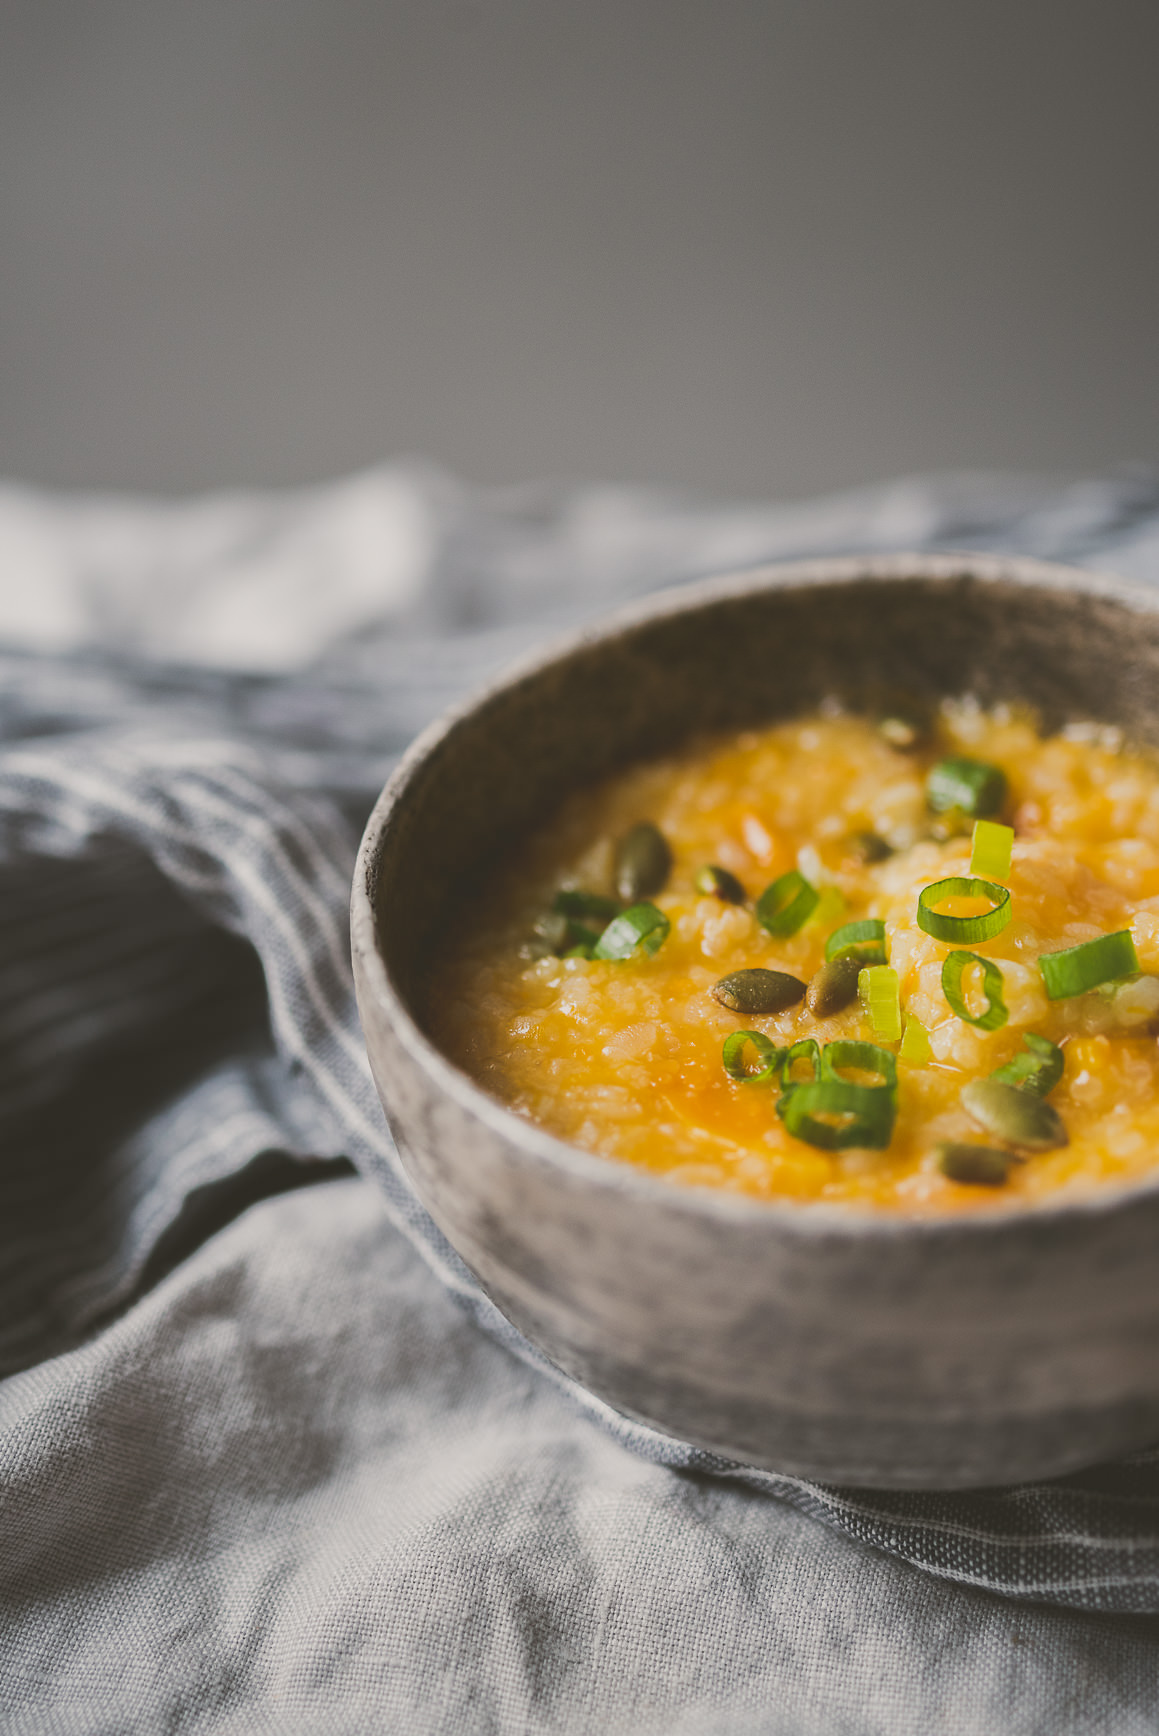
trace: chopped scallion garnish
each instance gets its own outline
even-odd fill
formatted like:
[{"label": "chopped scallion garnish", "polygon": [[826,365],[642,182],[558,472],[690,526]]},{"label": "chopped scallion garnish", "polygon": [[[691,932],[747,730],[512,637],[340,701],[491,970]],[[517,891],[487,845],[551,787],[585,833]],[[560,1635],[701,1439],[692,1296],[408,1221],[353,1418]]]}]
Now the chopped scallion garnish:
[{"label": "chopped scallion garnish", "polygon": [[864,1008],[869,1017],[875,1036],[885,1041],[897,1041],[903,1035],[899,997],[899,980],[897,971],[886,965],[873,965],[862,969],[858,981],[858,991]]},{"label": "chopped scallion garnish", "polygon": [[864,919],[845,924],[830,935],[825,945],[825,958],[827,962],[837,957],[847,955],[855,956],[867,963],[886,963],[885,923],[878,919]]},{"label": "chopped scallion garnish", "polygon": [[[942,989],[948,1003],[957,1017],[986,1032],[997,1030],[1007,1022],[1009,1014],[1002,997],[1004,982],[1003,974],[996,964],[969,951],[957,950],[948,954],[943,964],[941,976]],[[981,968],[982,976],[982,988],[988,1002],[985,1012],[977,1016],[970,1012],[962,987],[962,979],[967,969],[975,965]]]},{"label": "chopped scallion garnish", "polygon": [[900,1059],[913,1066],[927,1065],[933,1058],[928,1034],[920,1022],[911,1016],[907,1016],[905,1026],[898,1053]]},{"label": "chopped scallion garnish", "polygon": [[[761,1032],[741,1030],[730,1034],[724,1041],[722,1052],[722,1063],[730,1079],[743,1083],[771,1083],[779,1079],[786,1051],[773,1043]],[[760,1065],[755,1071],[746,1070],[744,1052],[749,1043],[756,1052]]]},{"label": "chopped scallion garnish", "polygon": [[796,933],[813,912],[819,901],[819,893],[798,870],[791,870],[776,879],[766,889],[755,907],[759,923],[771,934],[778,937],[785,937]]},{"label": "chopped scallion garnish", "polygon": [[[853,1040],[834,1040],[826,1045],[821,1053],[819,1078],[824,1079],[842,1079],[842,1069],[851,1069],[880,1075],[879,1087],[895,1088],[897,1084],[896,1058],[892,1052],[870,1042]],[[869,1083],[865,1081],[845,1081],[847,1083]]]},{"label": "chopped scallion garnish", "polygon": [[[984,878],[965,876],[951,876],[923,888],[918,898],[917,919],[920,928],[937,940],[962,945],[973,945],[996,937],[1007,925],[1012,914],[1011,895],[1008,889]],[[940,913],[932,907],[950,897],[988,898],[994,908],[979,915],[960,917]]]},{"label": "chopped scallion garnish", "polygon": [[1038,961],[1048,996],[1051,1000],[1068,998],[1139,972],[1140,968],[1133,940],[1129,929],[1101,936],[1073,947],[1041,955]]},{"label": "chopped scallion garnish", "polygon": [[1061,1079],[1064,1069],[1064,1055],[1061,1048],[1049,1040],[1035,1033],[1025,1032],[1022,1038],[1028,1052],[1017,1054],[1006,1064],[991,1075],[993,1079],[1030,1091],[1044,1098]]},{"label": "chopped scallion garnish", "polygon": [[945,813],[956,808],[969,817],[980,818],[992,816],[1000,812],[1006,796],[1006,777],[1000,768],[989,763],[964,757],[951,757],[938,762],[929,772],[926,785],[928,806],[935,813]]},{"label": "chopped scallion garnish", "polygon": [[855,1085],[839,1079],[831,1078],[796,1086],[784,1094],[777,1103],[777,1111],[791,1135],[820,1149],[835,1150],[851,1147],[883,1149],[890,1143],[896,1111],[895,1093],[892,1088]]},{"label": "chopped scallion garnish", "polygon": [[812,1069],[808,1083],[816,1082],[820,1072],[820,1046],[814,1038],[804,1038],[796,1041],[785,1051],[781,1068],[781,1080],[783,1088],[787,1090],[803,1082],[793,1078],[793,1068],[798,1061],[807,1061]]},{"label": "chopped scallion garnish", "polygon": [[973,835],[970,874],[998,881],[1006,881],[1010,877],[1014,828],[992,821],[981,819],[975,823]]},{"label": "chopped scallion garnish", "polygon": [[632,906],[613,919],[598,938],[592,952],[593,958],[605,960],[624,960],[634,955],[638,949],[650,956],[655,954],[668,936],[670,925],[668,918],[654,904],[643,902]]}]

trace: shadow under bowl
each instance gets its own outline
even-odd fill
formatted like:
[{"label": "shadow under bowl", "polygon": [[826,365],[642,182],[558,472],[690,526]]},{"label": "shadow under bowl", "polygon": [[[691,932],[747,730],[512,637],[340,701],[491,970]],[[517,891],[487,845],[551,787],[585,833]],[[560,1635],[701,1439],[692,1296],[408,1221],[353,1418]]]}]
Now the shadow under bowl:
[{"label": "shadow under bowl", "polygon": [[558,1366],[619,1410],[726,1457],[812,1478],[886,1488],[973,1487],[1058,1475],[1159,1438],[1159,1182],[1009,1213],[917,1220],[816,1206],[779,1205],[673,1184],[576,1148],[503,1108],[437,1051],[416,1019],[425,964],[458,888],[555,809],[562,794],[700,734],[795,717],[835,693],[855,707],[898,693],[932,700],[965,693],[1034,705],[1048,728],[1079,717],[1119,724],[1133,740],[1159,745],[1159,598],[1117,582],[1036,562],[963,555],[831,560],[773,568],[657,596],[523,669],[420,737],[375,806],[359,856],[351,905],[354,969],[370,1064],[405,1166],[423,1203],[500,1309]]}]

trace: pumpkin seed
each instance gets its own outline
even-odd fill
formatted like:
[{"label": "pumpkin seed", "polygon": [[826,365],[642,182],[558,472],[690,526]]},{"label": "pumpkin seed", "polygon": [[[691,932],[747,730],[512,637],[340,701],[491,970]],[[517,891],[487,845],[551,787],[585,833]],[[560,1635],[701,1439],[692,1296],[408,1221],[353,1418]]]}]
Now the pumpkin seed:
[{"label": "pumpkin seed", "polygon": [[704,896],[714,896],[725,902],[733,904],[742,904],[745,900],[745,889],[737,878],[727,870],[717,865],[707,865],[699,871],[695,879],[695,889]]},{"label": "pumpkin seed", "polygon": [[808,1011],[819,1019],[829,1018],[842,1010],[857,998],[859,973],[863,962],[859,956],[848,954],[834,958],[820,968],[809,983],[806,998]]},{"label": "pumpkin seed", "polygon": [[749,1015],[765,1015],[778,1013],[800,1001],[806,993],[805,983],[787,973],[760,968],[750,968],[734,972],[719,980],[710,991],[716,1000],[731,1011]]},{"label": "pumpkin seed", "polygon": [[1064,1123],[1052,1105],[1032,1093],[994,1078],[972,1081],[961,1091],[961,1102],[968,1112],[988,1133],[1011,1144],[1033,1150],[1049,1150],[1067,1145],[1069,1141]]},{"label": "pumpkin seed", "polygon": [[625,903],[633,904],[662,890],[668,878],[672,864],[671,850],[661,831],[652,822],[642,822],[630,830],[618,843],[616,848],[614,881],[617,894]]},{"label": "pumpkin seed", "polygon": [[866,865],[876,864],[889,858],[894,852],[887,840],[874,830],[864,830],[854,834],[850,840],[850,852],[857,860]]},{"label": "pumpkin seed", "polygon": [[957,1183],[968,1185],[996,1187],[1005,1185],[1014,1159],[1011,1153],[996,1148],[959,1142],[945,1141],[938,1145],[938,1168],[943,1175]]}]

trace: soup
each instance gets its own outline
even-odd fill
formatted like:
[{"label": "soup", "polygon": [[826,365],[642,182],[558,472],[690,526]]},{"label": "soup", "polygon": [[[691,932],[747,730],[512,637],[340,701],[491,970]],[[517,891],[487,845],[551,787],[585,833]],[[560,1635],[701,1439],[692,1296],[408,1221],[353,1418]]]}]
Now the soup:
[{"label": "soup", "polygon": [[1159,764],[1106,727],[1078,723],[1044,739],[1030,714],[958,700],[928,718],[850,716],[834,702],[810,717],[702,742],[570,796],[537,834],[519,843],[461,910],[431,973],[425,1024],[446,1054],[507,1106],[565,1139],[680,1184],[721,1188],[766,1199],[926,1214],[1030,1203],[1143,1176],[1159,1161],[1159,951]]}]

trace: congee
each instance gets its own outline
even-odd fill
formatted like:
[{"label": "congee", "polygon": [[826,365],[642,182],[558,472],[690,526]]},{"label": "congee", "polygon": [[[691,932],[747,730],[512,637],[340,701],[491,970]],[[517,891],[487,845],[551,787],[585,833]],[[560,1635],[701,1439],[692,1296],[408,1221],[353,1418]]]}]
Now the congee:
[{"label": "congee", "polygon": [[854,716],[832,702],[810,717],[708,741],[573,794],[461,901],[430,976],[426,1025],[446,1054],[512,1110],[582,1147],[686,1185],[726,1189],[764,1199],[927,1214],[1038,1202],[1144,1176],[1159,1160],[1159,912],[1159,763],[1107,727],[1081,722],[1044,737],[1029,713],[960,699],[929,715]]}]

